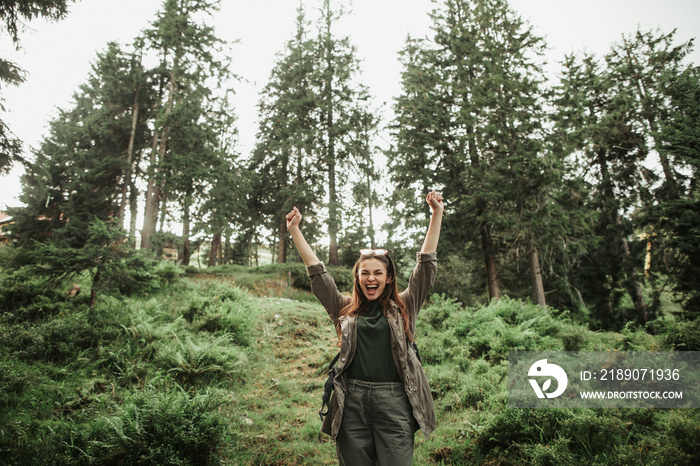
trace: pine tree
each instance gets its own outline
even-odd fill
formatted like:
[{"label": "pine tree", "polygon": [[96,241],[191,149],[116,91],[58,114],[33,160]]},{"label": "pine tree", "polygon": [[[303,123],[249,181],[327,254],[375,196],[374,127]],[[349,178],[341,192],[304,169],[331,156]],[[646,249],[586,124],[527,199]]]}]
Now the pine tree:
[{"label": "pine tree", "polygon": [[643,322],[648,318],[648,309],[641,290],[638,260],[629,242],[633,226],[623,214],[638,206],[640,197],[647,196],[648,189],[643,180],[642,162],[647,153],[643,130],[634,120],[634,110],[628,90],[616,88],[611,75],[590,55],[580,60],[568,56],[565,65],[564,79],[559,90],[557,126],[568,132],[572,150],[580,151],[580,164],[586,170],[585,179],[590,185],[589,207],[598,213],[594,226],[595,246],[588,253],[588,264],[580,269],[582,276],[579,282],[587,284],[588,291],[584,293],[595,303],[595,314],[601,325],[607,328],[615,327],[628,318],[623,312],[618,312],[622,290],[627,290],[634,304],[638,319]]},{"label": "pine tree", "polygon": [[[87,81],[74,96],[74,108],[60,111],[59,116],[50,123],[50,132],[36,152],[32,167],[23,178],[24,188],[21,199],[27,207],[18,210],[16,228],[21,245],[32,239],[43,241],[48,237],[69,247],[81,247],[86,241],[87,227],[96,217],[106,222],[119,218],[121,205],[120,198],[127,168],[127,154],[132,132],[132,117],[128,103],[134,98],[119,85],[130,77],[132,71],[130,64],[117,44],[109,44],[106,51],[100,54]],[[138,128],[138,145],[145,144],[147,130],[142,123]]]},{"label": "pine tree", "polygon": [[15,221],[14,231],[17,235],[22,257],[40,274],[57,284],[64,278],[87,271],[91,272],[93,284],[90,305],[94,306],[97,293],[104,275],[119,266],[128,253],[119,219],[121,207],[122,184],[129,182],[125,177],[129,163],[127,156],[129,145],[137,146],[146,141],[147,130],[143,124],[137,124],[136,135],[132,138],[134,131],[130,103],[134,99],[128,88],[123,88],[120,83],[128,82],[133,70],[129,61],[116,44],[109,44],[105,52],[99,54],[87,81],[74,96],[74,106],[67,110],[61,110],[58,117],[50,123],[50,131],[36,152],[31,168],[23,178],[24,189],[20,198],[27,206],[12,211]]},{"label": "pine tree", "polygon": [[[160,64],[157,70],[158,102],[156,106],[155,129],[152,142],[148,167],[148,179],[141,244],[142,248],[149,249],[151,236],[155,233],[159,219],[162,227],[169,194],[166,190],[166,180],[162,165],[167,164],[171,173],[176,165],[184,170],[187,163],[186,157],[166,162],[171,155],[169,149],[174,123],[183,124],[179,119],[186,114],[194,118],[195,114],[185,108],[181,111],[175,108],[180,105],[187,106],[192,104],[186,101],[191,97],[198,102],[205,102],[208,98],[208,86],[215,87],[227,77],[227,66],[218,56],[221,41],[215,36],[213,28],[197,21],[202,15],[210,15],[218,9],[218,1],[192,0],[165,0],[163,6],[151,28],[145,32],[145,39],[151,50],[160,56]],[[196,119],[191,123],[196,127]]]},{"label": "pine tree", "polygon": [[700,314],[700,185],[700,112],[697,103],[700,99],[700,68],[692,66],[677,74],[666,74],[661,81],[663,94],[667,99],[667,117],[659,121],[658,131],[653,134],[659,150],[673,158],[678,175],[675,196],[657,196],[657,201],[646,208],[640,220],[650,234],[652,270],[654,275],[668,276],[671,280],[671,285],[683,307],[683,318],[696,321]]},{"label": "pine tree", "polygon": [[326,169],[326,183],[328,203],[329,265],[339,265],[338,244],[338,233],[342,225],[342,209],[340,198],[351,173],[358,170],[357,159],[352,157],[352,148],[364,132],[363,123],[368,120],[363,116],[371,111],[367,87],[357,82],[359,64],[355,55],[356,51],[348,37],[338,38],[333,31],[337,22],[345,13],[342,6],[337,11],[332,9],[330,0],[324,0],[319,24],[317,66],[314,81],[317,89],[318,125],[318,162]]},{"label": "pine tree", "polygon": [[212,238],[207,266],[221,265],[227,262],[224,249],[229,242],[229,238],[235,230],[241,230],[252,221],[246,214],[248,208],[253,178],[251,173],[243,167],[239,155],[235,150],[237,134],[236,117],[226,97],[216,102],[216,106],[208,112],[208,120],[216,139],[215,157],[212,161],[211,172],[208,177],[208,186],[199,215],[199,222],[196,227],[197,232],[203,231]]},{"label": "pine tree", "polygon": [[[323,7],[317,39],[306,39],[306,26],[303,9],[299,8],[296,36],[290,42],[274,68],[260,104],[261,118],[259,137],[251,165],[258,175],[258,181],[254,190],[257,197],[251,208],[264,217],[272,219],[269,227],[278,234],[278,261],[285,262],[288,245],[285,215],[294,204],[302,210],[306,218],[313,219],[323,210],[322,198],[328,194],[328,232],[330,240],[329,263],[338,265],[338,232],[341,226],[342,208],[340,198],[350,186],[349,181],[352,177],[365,176],[368,151],[356,150],[372,131],[368,124],[377,124],[370,116],[368,89],[357,82],[359,66],[348,37],[338,39],[334,34],[335,23],[344,14],[342,10],[334,11],[326,0]],[[312,242],[317,233],[318,222],[309,222],[312,228],[305,232]]]},{"label": "pine tree", "polygon": [[147,148],[151,138],[151,131],[148,124],[153,115],[152,110],[153,98],[147,73],[142,64],[143,52],[143,43],[138,40],[129,49],[123,50],[117,43],[110,43],[98,62],[95,72],[101,83],[92,78],[92,85],[99,89],[100,94],[92,97],[101,103],[102,108],[109,109],[110,115],[120,121],[120,137],[119,146],[123,149],[124,171],[120,180],[120,197],[118,210],[119,224],[123,225],[127,211],[130,211],[131,218],[129,232],[130,243],[135,246],[135,225],[137,212],[136,201],[138,197],[137,182],[142,155]]},{"label": "pine tree", "polygon": [[58,285],[64,280],[86,272],[92,276],[91,295],[89,305],[91,309],[95,306],[98,291],[102,286],[103,279],[112,276],[118,271],[123,273],[125,266],[124,259],[128,258],[133,252],[127,244],[121,227],[113,222],[105,222],[96,217],[87,226],[84,243],[77,247],[66,247],[58,241],[36,242],[23,252],[31,259],[31,267],[37,275],[44,277],[51,284]]},{"label": "pine tree", "polygon": [[[444,189],[450,200],[445,223],[444,248],[470,262],[480,253],[483,263],[482,271],[489,299],[500,298],[503,274],[499,273],[497,258],[501,252],[521,246],[519,238],[525,238],[524,244],[531,253],[532,277],[540,275],[536,244],[531,240],[537,237],[541,223],[537,214],[541,202],[553,180],[555,160],[547,156],[543,144],[543,73],[536,59],[542,53],[543,41],[500,0],[449,0],[432,14],[435,34],[432,41],[408,39],[404,52],[403,94],[397,99],[396,114],[397,147],[391,165],[398,184],[394,204],[409,220],[420,214],[410,207],[416,197],[422,197],[431,188]],[[536,299],[544,304],[542,287],[538,285]]]},{"label": "pine tree", "polygon": [[277,260],[281,263],[286,262],[289,245],[285,216],[293,206],[297,206],[308,216],[315,210],[314,199],[319,197],[322,178],[313,158],[317,141],[316,133],[318,112],[316,90],[313,86],[313,77],[316,63],[314,53],[317,42],[307,38],[307,24],[301,3],[298,9],[295,37],[286,44],[284,53],[279,55],[278,60],[270,75],[270,80],[264,88],[259,106],[260,114],[260,125],[257,143],[250,166],[258,175],[258,182],[253,190],[256,195],[257,210],[262,217],[270,219],[269,227],[276,232],[278,245]]},{"label": "pine tree", "polygon": [[190,236],[193,212],[198,202],[203,199],[209,184],[216,157],[216,136],[209,125],[202,96],[189,91],[187,98],[174,107],[167,118],[168,136],[168,153],[159,166],[160,173],[163,177],[162,188],[177,204],[182,215],[182,254],[180,258],[184,265],[189,265],[190,252]]},{"label": "pine tree", "polygon": [[623,35],[622,40],[614,45],[604,59],[617,89],[628,92],[635,108],[634,116],[642,131],[646,136],[649,149],[655,152],[662,172],[662,183],[656,194],[655,198],[663,197],[670,198],[678,197],[684,181],[672,154],[668,153],[658,139],[659,128],[670,116],[671,110],[664,83],[669,83],[679,78],[686,68],[684,60],[692,50],[692,40],[679,45],[674,44],[675,31],[667,34],[639,30],[632,36]]},{"label": "pine tree", "polygon": [[[682,241],[678,243],[675,231],[685,230],[689,234],[694,218],[686,216],[675,216],[678,222],[678,230],[667,221],[666,213],[658,215],[668,207],[672,212],[679,205],[694,206],[693,196],[693,156],[687,158],[687,152],[673,148],[665,140],[669,128],[692,113],[687,106],[687,100],[678,93],[679,88],[692,94],[693,68],[684,63],[693,48],[693,40],[678,45],[675,40],[675,30],[668,34],[641,30],[632,35],[623,37],[604,58],[619,92],[627,92],[635,110],[633,116],[636,124],[645,138],[649,153],[642,165],[645,187],[638,211],[634,216],[635,226],[645,234],[651,247],[652,260],[648,263],[645,273],[654,289],[654,303],[657,304],[661,287],[659,278],[664,280],[670,270],[672,278],[684,281],[682,270],[689,270],[679,258],[684,257],[693,249],[692,242]],[[692,124],[684,128],[689,136],[693,134]],[[687,291],[692,290],[692,286],[680,285]],[[668,238],[670,245],[664,244]]]}]

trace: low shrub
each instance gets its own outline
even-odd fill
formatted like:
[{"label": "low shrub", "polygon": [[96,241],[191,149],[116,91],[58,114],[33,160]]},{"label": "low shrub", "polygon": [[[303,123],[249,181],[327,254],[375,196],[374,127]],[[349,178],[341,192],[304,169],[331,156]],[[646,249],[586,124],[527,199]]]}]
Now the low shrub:
[{"label": "low shrub", "polygon": [[7,407],[15,405],[25,390],[31,383],[31,376],[25,365],[19,362],[11,360],[4,356],[0,361],[0,406]]},{"label": "low shrub", "polygon": [[448,298],[445,294],[434,294],[430,296],[430,305],[425,307],[420,316],[421,322],[429,324],[434,329],[446,329],[448,318],[458,315],[464,311],[462,305],[452,298]]},{"label": "low shrub", "polygon": [[180,277],[183,273],[185,272],[173,263],[169,261],[160,261],[153,271],[154,274],[159,277],[162,282],[166,283],[170,283],[174,281]]},{"label": "low shrub", "polygon": [[113,292],[117,291],[125,296],[132,296],[141,293],[146,293],[158,289],[162,282],[160,278],[155,272],[156,268],[159,267],[159,262],[154,259],[149,255],[139,250],[133,252],[125,257],[117,264],[109,269],[109,273],[105,274],[101,281],[101,289],[108,292]]},{"label": "low shrub", "polygon": [[679,450],[685,452],[697,465],[700,460],[700,414],[697,409],[682,409],[678,410],[673,410],[671,414],[661,419],[659,423],[667,434],[669,441],[677,445]]},{"label": "low shrub", "polygon": [[250,337],[252,328],[251,311],[249,307],[246,303],[222,302],[209,307],[204,315],[198,328],[205,331],[216,333],[225,333],[231,338],[232,342],[238,345],[247,346],[250,344]]},{"label": "low shrub", "polygon": [[508,408],[490,417],[483,428],[478,431],[474,446],[478,456],[490,458],[492,463],[523,464],[608,464],[695,465],[700,457],[700,424],[694,410],[672,410],[660,412],[646,409],[632,410],[598,410],[582,409],[570,410],[548,409],[516,409]]},{"label": "low shrub", "polygon": [[700,351],[700,318],[694,321],[674,320],[666,322],[661,333],[660,337],[664,344],[675,350],[682,351]]},{"label": "low shrub", "polygon": [[23,268],[10,273],[1,273],[0,278],[0,308],[3,320],[11,322],[36,321],[56,315],[69,309],[77,302],[82,303],[85,299],[70,299],[67,294],[46,285],[45,281],[36,277],[28,268]]},{"label": "low shrub", "polygon": [[[550,309],[527,302],[504,297],[486,306],[468,309],[463,312],[453,313],[448,325],[457,336],[464,339],[465,343],[470,349],[472,357],[485,357],[496,362],[507,358],[509,351],[532,351],[563,350],[568,351],[612,349],[611,345],[620,344],[607,340],[605,336],[588,330],[585,326],[573,322],[564,315],[555,316]],[[635,340],[634,347],[651,349],[658,342],[650,335],[649,338],[639,342]]]},{"label": "low shrub", "polygon": [[247,358],[242,349],[233,345],[230,336],[226,335],[212,340],[202,340],[195,342],[190,336],[186,336],[182,339],[175,334],[170,344],[160,343],[157,347],[156,361],[160,367],[169,372],[177,382],[190,387],[200,382],[205,383],[214,380],[221,381],[227,379],[237,381],[246,365]]},{"label": "low shrub", "polygon": [[226,283],[218,283],[214,282],[207,284],[202,292],[188,298],[182,311],[182,315],[186,321],[192,324],[199,330],[215,333],[226,333],[236,345],[250,345],[250,337],[252,329],[252,317],[254,313],[252,309],[252,302],[250,296],[240,288]]},{"label": "low shrub", "polygon": [[218,266],[210,267],[198,269],[198,273],[217,276],[228,276],[237,274],[250,269],[250,268],[240,265],[222,265]]},{"label": "low shrub", "polygon": [[556,321],[545,308],[517,300],[512,300],[508,298],[501,298],[488,306],[475,309],[471,312],[460,314],[454,326],[456,335],[465,339],[467,344],[471,349],[472,358],[485,357],[494,362],[506,359],[509,351],[563,350],[563,344],[561,340],[552,335],[557,335],[561,323]]},{"label": "low shrub", "polygon": [[223,445],[227,432],[226,425],[223,419],[217,412],[217,408],[223,401],[215,395],[207,394],[190,396],[180,391],[162,392],[151,389],[131,395],[125,402],[117,415],[103,419],[97,431],[97,438],[92,441],[91,447],[85,454],[97,464],[119,464],[202,465],[215,464],[217,453]]},{"label": "low shrub", "polygon": [[657,337],[648,333],[641,327],[630,322],[623,327],[620,332],[622,336],[617,345],[617,349],[624,351],[640,351],[659,350],[658,344],[659,341]]},{"label": "low shrub", "polygon": [[515,445],[519,445],[539,443],[550,443],[555,440],[562,424],[568,420],[576,417],[575,413],[569,410],[543,409],[539,410],[506,408],[491,418],[480,433],[478,440],[485,450],[495,453],[501,453],[510,449]]},{"label": "low shrub", "polygon": [[14,326],[11,332],[7,332],[0,336],[0,345],[4,347],[19,360],[28,361],[36,360],[61,364],[67,363],[75,358],[81,351],[97,347],[102,338],[111,335],[116,335],[116,329],[96,327],[87,317],[87,308],[67,316],[61,316],[38,323],[23,322]]}]

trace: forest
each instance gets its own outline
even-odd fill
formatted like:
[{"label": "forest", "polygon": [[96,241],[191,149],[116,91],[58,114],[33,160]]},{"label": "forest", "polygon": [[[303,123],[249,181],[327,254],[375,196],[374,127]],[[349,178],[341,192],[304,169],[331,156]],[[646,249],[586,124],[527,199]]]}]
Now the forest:
[{"label": "forest", "polygon": [[[309,290],[308,277],[286,228],[285,214],[295,205],[304,213],[303,233],[344,291],[348,291],[359,248],[386,247],[406,281],[430,217],[424,196],[434,188],[444,195],[445,211],[438,251],[439,274],[416,333],[442,425],[430,440],[417,439],[416,464],[696,464],[700,458],[700,419],[695,409],[528,410],[508,408],[506,386],[508,350],[619,351],[700,351],[700,68],[688,60],[694,41],[678,42],[675,31],[642,30],[620,37],[602,57],[582,52],[565,56],[555,77],[545,72],[546,41],[503,0],[436,0],[430,37],[407,37],[401,54],[401,90],[392,103],[392,121],[384,121],[367,88],[351,37],[338,34],[336,25],[346,11],[331,0],[318,0],[319,19],[312,22],[300,1],[293,34],[282,47],[259,100],[255,147],[241,154],[231,84],[238,71],[210,22],[220,3],[216,0],[165,0],[150,26],[128,44],[106,43],[69,107],[60,109],[38,147],[27,154],[24,145],[0,119],[0,172],[23,166],[21,207],[9,208],[0,232],[0,455],[10,464],[332,464],[335,448],[318,433],[317,409],[325,366],[335,352],[334,332]],[[59,21],[67,14],[68,0],[28,1],[2,1],[0,29],[18,46],[20,24],[38,16]],[[22,65],[0,58],[0,84],[22,85]]]}]

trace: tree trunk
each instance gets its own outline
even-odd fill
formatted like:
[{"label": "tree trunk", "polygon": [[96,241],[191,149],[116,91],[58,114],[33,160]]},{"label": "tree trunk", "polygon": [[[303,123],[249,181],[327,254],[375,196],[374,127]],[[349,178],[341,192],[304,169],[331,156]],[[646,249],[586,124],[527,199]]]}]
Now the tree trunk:
[{"label": "tree trunk", "polygon": [[329,160],[329,236],[330,240],[329,247],[329,265],[337,266],[339,264],[337,238],[338,228],[338,211],[336,185],[335,172],[335,160]]},{"label": "tree trunk", "polygon": [[101,276],[101,272],[99,268],[98,268],[93,278],[91,289],[91,295],[90,299],[89,308],[93,309],[96,303],[97,289]]},{"label": "tree trunk", "polygon": [[529,252],[530,265],[533,287],[534,300],[535,304],[542,306],[546,306],[546,300],[544,290],[538,250],[535,241],[534,235],[530,232],[528,254]]},{"label": "tree trunk", "polygon": [[157,155],[157,147],[159,139],[159,135],[157,131],[153,137],[150,159],[150,171],[145,198],[144,219],[141,240],[141,249],[150,250],[150,238],[155,233],[162,192],[160,186],[156,185]]},{"label": "tree trunk", "polygon": [[212,238],[211,248],[209,254],[207,265],[208,267],[212,267],[217,265],[217,261],[221,248],[221,233],[215,233]]},{"label": "tree trunk", "polygon": [[[304,181],[303,155],[302,149],[298,149],[297,157],[296,172],[296,184],[301,185]],[[298,251],[295,255],[295,262],[300,263],[303,261]],[[300,210],[304,211],[305,207],[304,205],[296,205]]]},{"label": "tree trunk", "polygon": [[138,196],[139,192],[134,182],[132,180],[130,188],[130,216],[129,239],[130,245],[132,249],[136,249],[136,228],[138,213]]},{"label": "tree trunk", "polygon": [[327,118],[327,127],[328,137],[327,158],[329,182],[329,261],[329,265],[336,266],[339,264],[337,239],[338,227],[338,205],[336,179],[336,168],[335,151],[333,129],[333,120],[332,103],[330,103]]},{"label": "tree trunk", "polygon": [[494,247],[491,234],[490,226],[486,225],[481,229],[482,245],[484,254],[487,279],[487,286],[489,294],[489,301],[500,299],[501,295],[497,274],[496,260],[495,258]]},{"label": "tree trunk", "polygon": [[[648,308],[645,301],[640,283],[634,266],[628,241],[623,232],[620,232],[620,247],[622,255],[622,261],[626,276],[626,288],[632,300],[638,315],[639,322],[646,323],[648,320]],[[616,225],[621,225],[621,217],[616,212],[615,221]]]},{"label": "tree trunk", "polygon": [[160,214],[160,218],[158,224],[158,231],[162,234],[164,231],[164,226],[167,214],[167,204],[166,199],[167,195],[161,188],[161,193]]},{"label": "tree trunk", "polygon": [[[620,247],[620,260],[625,278],[625,286],[633,302],[639,318],[641,322],[646,322],[648,317],[648,309],[644,299],[641,287],[635,271],[628,242],[623,230],[621,218],[616,203],[612,208],[612,220],[617,227],[617,234]],[[612,190],[607,163],[607,151],[602,147],[598,152],[598,161],[601,171],[601,176],[603,180],[603,191],[610,199],[614,198],[614,194]]]},{"label": "tree trunk", "polygon": [[[497,273],[497,267],[490,225],[484,224],[480,232],[484,257],[487,286],[489,297],[489,301],[500,299],[501,296]],[[476,140],[473,127],[469,126],[466,131],[468,136],[468,150],[470,159],[470,163],[473,168],[478,168],[480,163],[479,157],[476,145]],[[486,202],[483,198],[477,201],[477,215],[480,219],[484,215]]]},{"label": "tree trunk", "polygon": [[[289,198],[283,205],[278,226],[278,237],[277,246],[278,250],[277,259],[277,263],[285,263],[287,258],[288,234],[286,223],[286,212],[289,207],[289,201],[293,200]],[[285,185],[285,191],[288,184],[287,181],[289,177],[289,167],[292,162],[292,150],[285,150],[285,152],[280,170],[280,175]],[[271,251],[274,251],[274,245],[273,243]]]},{"label": "tree trunk", "polygon": [[183,209],[183,217],[182,221],[183,225],[182,236],[183,240],[182,265],[187,266],[189,265],[191,252],[190,249],[190,218],[189,205],[187,202]]},{"label": "tree trunk", "polygon": [[279,225],[279,231],[278,254],[278,263],[282,264],[286,263],[287,257],[288,235],[286,224],[286,217],[282,215]]},{"label": "tree trunk", "polygon": [[326,119],[327,147],[326,162],[328,167],[329,187],[329,265],[337,266],[339,264],[337,238],[339,224],[338,215],[338,205],[336,179],[335,134],[334,128],[333,99],[333,87],[332,82],[334,74],[333,57],[333,48],[331,34],[332,17],[330,7],[330,1],[324,2],[326,28],[325,33],[325,48],[326,72],[323,95],[326,107]]},{"label": "tree trunk", "polygon": [[127,166],[124,175],[124,180],[122,190],[122,199],[120,211],[120,225],[123,225],[127,201],[127,192],[128,188],[131,183],[133,154],[139,110],[138,93],[137,91],[134,98],[134,104],[132,112],[132,121],[129,141],[127,151]]},{"label": "tree trunk", "polygon": [[[152,172],[149,178],[146,200],[146,206],[144,216],[144,228],[142,234],[142,248],[146,249],[150,249],[150,238],[157,228],[158,216],[160,208],[165,209],[165,203],[164,194],[161,186],[155,184],[156,171],[158,163],[163,161],[167,151],[168,129],[166,127],[154,133],[154,137],[151,156],[151,166]],[[176,54],[175,56],[168,86],[168,99],[165,110],[166,117],[171,113],[175,100],[175,93],[177,88],[176,69],[178,71],[180,56]],[[161,230],[163,225],[161,221]]]},{"label": "tree trunk", "polygon": [[225,265],[231,263],[232,259],[231,258],[232,254],[231,247],[230,237],[227,236],[223,248],[221,245],[221,241],[219,241],[218,261],[219,265]]},{"label": "tree trunk", "polygon": [[[376,247],[375,232],[374,228],[373,215],[373,195],[370,174],[368,170],[367,175],[368,200],[369,222],[368,233],[370,237],[370,247],[375,250]],[[370,166],[370,169],[373,170],[374,168],[373,162]]]}]

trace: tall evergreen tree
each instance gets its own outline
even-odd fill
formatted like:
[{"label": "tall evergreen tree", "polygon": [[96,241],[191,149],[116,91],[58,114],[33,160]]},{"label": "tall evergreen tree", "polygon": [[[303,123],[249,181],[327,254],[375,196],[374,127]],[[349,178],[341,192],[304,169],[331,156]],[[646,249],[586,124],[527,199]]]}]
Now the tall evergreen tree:
[{"label": "tall evergreen tree", "polygon": [[208,177],[208,188],[203,200],[196,231],[206,233],[212,240],[207,265],[212,266],[225,264],[225,249],[234,230],[240,230],[250,222],[246,214],[251,195],[253,178],[250,172],[244,168],[235,149],[237,137],[236,117],[227,98],[222,98],[208,113],[208,120],[216,139],[215,157],[212,161],[211,173]]},{"label": "tall evergreen tree", "polygon": [[[278,261],[285,261],[288,247],[285,215],[294,204],[305,212],[305,218],[312,218],[328,207],[329,263],[338,265],[338,233],[341,223],[342,206],[339,199],[350,187],[349,179],[366,174],[360,163],[370,155],[368,151],[356,150],[367,135],[373,132],[366,126],[377,122],[370,117],[368,89],[358,82],[359,67],[354,48],[347,37],[338,39],[334,34],[335,24],[344,13],[333,9],[327,0],[323,4],[317,39],[306,39],[306,26],[303,9],[299,9],[296,34],[275,66],[260,105],[261,119],[258,141],[251,165],[259,175],[255,190],[257,199],[253,207],[262,215],[272,219],[271,230],[278,232]],[[326,193],[328,197],[328,204],[324,206],[321,201]]]},{"label": "tall evergreen tree", "polygon": [[[448,0],[432,14],[435,34],[432,41],[409,38],[404,52],[403,92],[396,103],[396,133],[398,144],[391,164],[397,183],[395,206],[409,219],[418,214],[410,211],[410,200],[434,187],[449,193],[450,203],[445,221],[445,246],[453,253],[470,261],[481,255],[483,266],[476,276],[483,276],[490,300],[500,298],[503,274],[499,274],[497,257],[501,251],[518,246],[520,236],[531,252],[532,276],[540,275],[536,241],[542,223],[537,217],[538,206],[552,180],[554,159],[547,157],[541,142],[544,138],[542,128],[543,71],[536,60],[543,50],[543,41],[500,0]],[[540,285],[535,296],[538,301],[544,301]]]},{"label": "tall evergreen tree", "polygon": [[[623,35],[622,40],[614,44],[611,50],[605,57],[606,64],[618,92],[627,92],[634,105],[637,123],[646,137],[648,147],[658,159],[658,163],[661,168],[661,184],[655,197],[673,198],[678,197],[684,181],[672,154],[666,151],[658,138],[660,125],[669,119],[673,110],[670,106],[664,83],[670,83],[678,79],[687,67],[683,62],[692,49],[693,40],[679,45],[674,43],[675,30],[667,34],[639,30],[632,36]],[[648,179],[649,184],[657,180]]]},{"label": "tall evergreen tree", "polygon": [[[653,243],[652,251],[667,251],[660,228],[661,224],[669,225],[659,215],[659,205],[671,205],[683,198],[689,186],[687,160],[664,144],[661,128],[688,110],[681,105],[674,105],[671,89],[687,69],[683,62],[692,48],[692,42],[676,45],[672,33],[667,34],[638,31],[635,35],[622,37],[600,61],[591,56],[567,57],[556,104],[556,131],[569,143],[569,152],[578,156],[579,172],[590,188],[587,205],[599,215],[595,220],[585,263],[578,270],[580,284],[585,284],[583,294],[594,306],[595,314],[602,326],[615,328],[630,319],[644,323],[653,317],[656,307],[649,307],[642,288],[645,245]],[[625,293],[629,294],[634,309],[632,314],[623,308],[621,298]],[[665,274],[655,265],[646,273],[658,271]],[[654,260],[653,264],[661,264],[665,261]]]},{"label": "tall evergreen tree", "polygon": [[[180,112],[175,108],[179,105],[190,106],[187,100],[191,93],[194,100],[200,102],[207,98],[207,86],[215,86],[227,76],[227,66],[217,56],[221,42],[215,35],[212,27],[198,21],[203,15],[211,16],[218,8],[219,1],[193,0],[165,0],[163,6],[151,28],[145,32],[145,39],[151,50],[160,56],[160,65],[157,70],[158,76],[158,99],[148,171],[148,179],[141,244],[142,248],[149,249],[151,236],[156,232],[159,213],[164,213],[169,194],[165,190],[165,175],[162,168],[170,154],[169,147],[173,123],[185,114],[195,117],[193,113],[184,110]],[[180,157],[167,163],[171,173],[174,166],[185,168],[188,159]],[[161,226],[164,219],[161,214]],[[191,123],[196,126],[196,120]]]},{"label": "tall evergreen tree", "polygon": [[358,81],[359,63],[355,55],[356,51],[348,37],[336,37],[335,32],[336,23],[345,13],[342,6],[337,10],[332,9],[330,0],[324,0],[319,24],[317,66],[314,80],[317,88],[318,126],[318,159],[326,171],[326,183],[328,203],[329,265],[339,265],[338,246],[338,233],[342,225],[342,207],[340,199],[350,173],[358,171],[357,157],[361,154],[352,154],[352,149],[358,139],[363,138],[363,123],[368,120],[363,116],[371,111],[368,89]]},{"label": "tall evergreen tree", "polygon": [[659,120],[658,131],[654,132],[654,138],[659,150],[673,159],[676,173],[676,190],[670,194],[661,186],[654,202],[648,204],[639,218],[651,247],[650,255],[651,263],[649,267],[652,277],[668,277],[672,288],[683,307],[683,317],[694,320],[700,317],[700,184],[700,111],[697,104],[700,98],[700,67],[689,66],[679,73],[669,73],[662,76],[661,85],[667,104],[667,117]]},{"label": "tall evergreen tree", "polygon": [[[687,319],[699,319],[700,313],[700,110],[697,104],[700,100],[700,68],[694,67],[685,71],[666,87],[673,111],[672,116],[660,125],[658,139],[662,150],[675,155],[677,162],[682,163],[683,171],[690,174],[679,199],[669,199],[659,203],[657,207],[650,212],[650,216],[657,219],[656,224],[661,237],[659,242],[662,246],[660,253],[656,254],[657,262],[663,264],[665,257],[671,256],[666,272],[673,278],[673,288],[679,294]],[[663,254],[668,250],[672,254]]]},{"label": "tall evergreen tree", "polygon": [[639,259],[630,243],[633,226],[624,214],[637,206],[648,188],[644,183],[641,163],[647,155],[644,133],[634,120],[635,108],[627,91],[615,87],[613,78],[593,57],[587,56],[580,60],[573,57],[567,58],[558,100],[557,129],[566,131],[572,144],[570,151],[580,151],[580,161],[584,178],[591,186],[591,195],[587,201],[589,205],[598,215],[594,231],[597,244],[588,253],[588,264],[580,269],[581,282],[588,285],[587,297],[594,303],[595,316],[604,327],[615,327],[628,318],[623,312],[618,312],[623,291],[629,293],[640,321],[646,321],[648,309],[642,293],[639,272]]},{"label": "tall evergreen tree", "polygon": [[135,245],[135,227],[137,212],[137,201],[138,195],[137,182],[142,155],[147,148],[151,138],[151,131],[148,124],[154,114],[151,110],[153,99],[148,74],[142,65],[143,45],[142,41],[138,40],[129,49],[124,50],[116,43],[108,43],[107,50],[98,61],[95,73],[101,82],[97,82],[95,77],[91,78],[91,85],[100,89],[99,95],[92,96],[102,105],[95,108],[99,111],[107,109],[112,118],[119,121],[119,146],[123,151],[122,156],[125,169],[120,179],[120,198],[118,206],[119,225],[123,225],[128,210],[131,215],[129,233],[130,244]]},{"label": "tall evergreen tree", "polygon": [[[50,125],[50,132],[36,152],[32,167],[23,178],[24,188],[21,199],[27,206],[17,211],[17,229],[21,244],[30,239],[45,240],[50,234],[52,241],[59,241],[70,247],[79,247],[86,241],[87,227],[96,216],[104,222],[119,218],[121,187],[126,181],[124,175],[127,170],[127,154],[132,132],[132,116],[129,110],[133,96],[119,84],[129,80],[132,75],[131,63],[118,46],[112,42],[104,53],[99,54],[87,81],[74,96],[74,108],[60,111],[59,115]],[[143,146],[147,139],[147,129],[142,121],[138,128],[137,146]]]},{"label": "tall evergreen tree", "polygon": [[313,157],[317,141],[316,133],[318,108],[316,90],[313,86],[313,78],[316,67],[315,57],[316,41],[307,38],[307,24],[301,3],[298,9],[295,37],[286,44],[284,53],[280,55],[262,95],[259,106],[260,114],[260,125],[257,143],[250,166],[259,174],[255,189],[257,209],[262,216],[270,219],[269,228],[276,232],[278,245],[277,260],[281,263],[286,262],[289,245],[285,217],[294,204],[308,215],[316,206],[314,200],[320,196],[321,174],[317,168]]},{"label": "tall evergreen tree", "polygon": [[[665,215],[658,214],[675,205],[693,204],[693,183],[692,178],[695,174],[693,156],[689,157],[687,152],[667,143],[668,129],[676,125],[679,120],[687,120],[692,113],[687,106],[685,98],[678,91],[693,93],[693,68],[685,64],[688,54],[693,50],[693,40],[678,44],[675,39],[675,30],[667,34],[657,31],[639,31],[632,35],[622,37],[605,57],[606,63],[620,92],[627,91],[634,106],[636,124],[644,135],[649,153],[643,165],[645,187],[639,210],[633,218],[638,229],[643,229],[651,246],[649,254],[653,256],[645,271],[653,283],[658,284],[657,278],[666,277],[670,269],[672,279],[680,279],[684,274],[679,272],[684,269],[683,260],[677,263],[669,257],[685,257],[692,248],[690,243],[683,241],[676,243],[677,238]],[[689,233],[693,221],[687,217],[674,217]],[[654,287],[654,304],[658,303],[660,285]],[[689,136],[693,134],[692,125],[684,127]],[[669,262],[675,262],[674,267],[668,267]],[[693,287],[681,286],[688,291]]]},{"label": "tall evergreen tree", "polygon": [[15,220],[14,230],[17,234],[23,258],[32,264],[38,273],[57,280],[86,271],[92,274],[92,286],[91,307],[94,303],[102,275],[115,267],[128,253],[123,241],[119,216],[121,205],[122,184],[128,182],[125,178],[129,162],[126,154],[130,145],[139,145],[147,140],[145,124],[140,123],[134,131],[132,113],[129,109],[133,98],[119,83],[128,82],[133,70],[130,61],[116,44],[109,44],[107,50],[98,56],[88,80],[74,96],[75,103],[71,109],[60,111],[58,117],[50,123],[50,132],[35,153],[35,159],[23,179],[24,188],[20,198],[27,207],[11,210]]},{"label": "tall evergreen tree", "polygon": [[190,235],[194,210],[197,204],[204,196],[209,183],[217,154],[216,149],[216,135],[208,124],[205,112],[203,97],[190,92],[186,99],[173,108],[167,119],[168,135],[168,154],[161,162],[159,168],[163,179],[162,186],[175,202],[181,212],[182,234],[182,253],[180,259],[184,265],[189,265],[190,251]]}]

